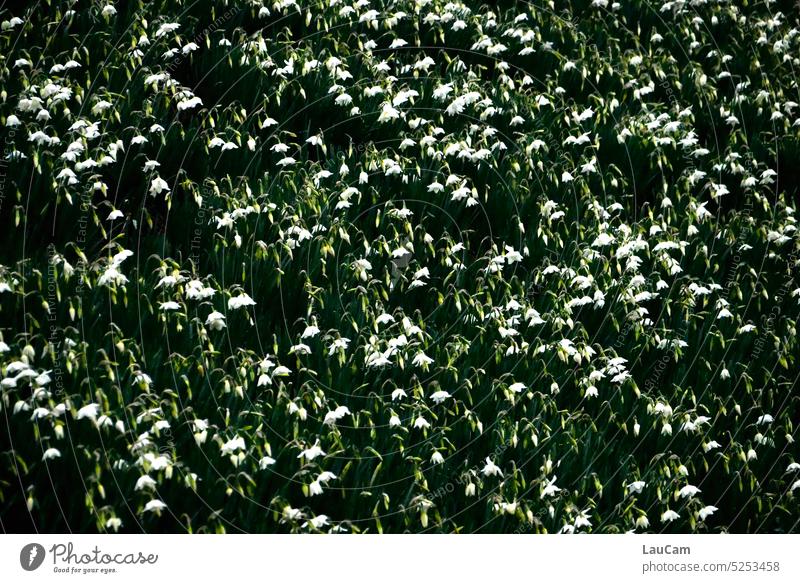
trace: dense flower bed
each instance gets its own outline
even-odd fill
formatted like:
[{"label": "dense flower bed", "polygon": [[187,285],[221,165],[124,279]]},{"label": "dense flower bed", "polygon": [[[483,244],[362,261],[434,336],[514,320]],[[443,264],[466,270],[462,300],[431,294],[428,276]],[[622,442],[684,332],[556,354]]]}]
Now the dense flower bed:
[{"label": "dense flower bed", "polygon": [[51,2],[2,14],[0,73],[4,179],[0,193],[0,390],[0,519],[5,530],[136,532],[785,532],[798,530],[800,483],[797,320],[800,297],[797,220],[800,119],[795,72],[800,64],[797,9],[788,2],[669,1],[465,2],[411,0]]}]

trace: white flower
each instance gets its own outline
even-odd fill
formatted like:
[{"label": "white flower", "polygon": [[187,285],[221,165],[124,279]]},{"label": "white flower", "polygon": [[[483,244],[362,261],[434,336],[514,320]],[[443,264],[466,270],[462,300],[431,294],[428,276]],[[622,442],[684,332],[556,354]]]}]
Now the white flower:
[{"label": "white flower", "polygon": [[323,423],[333,425],[339,420],[348,415],[352,414],[347,406],[339,406],[333,411],[329,411],[326,415],[324,419]]},{"label": "white flower", "polygon": [[304,339],[314,337],[320,333],[319,327],[312,325],[308,325],[305,329],[301,335],[301,338]]},{"label": "white flower", "polygon": [[97,285],[107,286],[111,284],[116,285],[123,285],[128,283],[128,278],[117,269],[115,265],[110,265],[105,270],[101,276],[97,280]]},{"label": "white flower", "polygon": [[712,505],[709,505],[704,507],[698,512],[698,516],[701,521],[705,521],[707,517],[712,515],[718,508]]},{"label": "white flower", "polygon": [[153,478],[148,475],[142,475],[137,481],[135,486],[135,490],[137,491],[146,489],[151,490],[155,490],[157,483]]},{"label": "white flower", "polygon": [[291,506],[287,506],[282,510],[283,520],[297,520],[303,517],[304,513],[301,510],[293,508]]},{"label": "white flower", "polygon": [[516,393],[520,393],[526,389],[525,385],[523,383],[519,382],[515,382],[508,387],[511,392]]},{"label": "white flower", "polygon": [[425,419],[421,416],[418,416],[414,423],[414,427],[418,429],[424,429],[430,427],[430,423]]},{"label": "white flower", "polygon": [[319,441],[317,440],[314,445],[309,448],[302,451],[298,454],[297,458],[305,458],[306,461],[312,461],[317,457],[326,455],[324,451],[319,447]]},{"label": "white flower", "polygon": [[243,437],[239,436],[232,438],[220,446],[220,453],[223,455],[229,455],[241,450],[246,450],[246,445]]},{"label": "white flower", "polygon": [[167,507],[165,503],[157,499],[155,499],[150,501],[146,504],[144,508],[144,512],[152,512],[158,515],[161,511]]},{"label": "white flower", "polygon": [[291,346],[289,350],[289,354],[294,354],[307,355],[312,353],[311,348],[305,344],[302,343]]},{"label": "white flower", "polygon": [[437,404],[441,404],[443,402],[452,396],[446,391],[441,390],[433,393],[430,398]]},{"label": "white flower", "polygon": [[383,314],[382,314],[376,318],[376,323],[380,324],[381,325],[394,322],[394,317],[389,314],[385,313]]},{"label": "white flower", "polygon": [[481,471],[485,476],[498,476],[503,477],[503,474],[501,470],[489,457],[485,457],[485,464]]},{"label": "white flower", "polygon": [[151,182],[149,194],[153,196],[160,194],[163,192],[169,192],[170,190],[167,182],[157,175]]},{"label": "white flower", "polygon": [[196,107],[199,105],[202,105],[202,101],[199,97],[195,96],[188,99],[183,100],[177,103],[177,107],[178,111],[182,111]]},{"label": "white flower", "polygon": [[177,23],[165,23],[160,26],[155,33],[155,37],[159,38],[170,32],[177,30],[181,25]]},{"label": "white flower", "polygon": [[673,510],[666,510],[661,516],[661,523],[667,522],[671,522],[679,518],[681,516]]},{"label": "white flower", "polygon": [[206,320],[206,326],[208,326],[213,330],[218,331],[226,327],[225,319],[224,315],[217,311],[212,311],[208,316]]},{"label": "white flower", "polygon": [[59,450],[55,448],[48,448],[44,453],[41,460],[49,460],[59,458],[62,456]]},{"label": "white flower", "polygon": [[345,351],[348,347],[350,343],[350,339],[346,338],[339,338],[334,340],[329,347],[329,353],[333,353],[339,350]]},{"label": "white flower", "polygon": [[230,298],[228,302],[228,308],[231,310],[236,310],[242,307],[256,305],[256,303],[249,295],[245,293],[241,293],[240,295]]},{"label": "white flower", "polygon": [[79,409],[77,413],[77,418],[78,420],[86,418],[91,420],[95,422],[99,413],[100,406],[94,402]]},{"label": "white flower", "polygon": [[407,396],[406,392],[402,389],[401,388],[398,388],[394,389],[391,395],[392,401],[396,401],[406,397]]},{"label": "white flower", "polygon": [[555,494],[561,490],[560,488],[555,485],[556,477],[553,477],[551,480],[547,481],[541,493],[541,498],[543,499],[546,497],[551,496]]},{"label": "white flower", "polygon": [[337,479],[337,476],[332,472],[328,471],[324,471],[317,477],[317,481],[323,484],[327,484],[330,480]]},{"label": "white flower", "polygon": [[432,454],[430,462],[435,465],[436,465],[440,464],[444,462],[444,458],[440,452],[437,451]]},{"label": "white flower", "polygon": [[629,493],[641,493],[646,485],[645,481],[635,481],[627,486]]},{"label": "white flower", "polygon": [[701,490],[695,486],[691,485],[686,485],[680,489],[678,493],[680,497],[684,498],[688,498],[692,497],[701,492]]},{"label": "white flower", "polygon": [[291,371],[287,366],[279,365],[273,370],[272,375],[274,377],[285,377],[290,375]]},{"label": "white flower", "polygon": [[307,528],[311,526],[316,529],[319,529],[329,524],[329,520],[328,516],[324,514],[321,514],[317,516],[304,523],[302,527]]}]

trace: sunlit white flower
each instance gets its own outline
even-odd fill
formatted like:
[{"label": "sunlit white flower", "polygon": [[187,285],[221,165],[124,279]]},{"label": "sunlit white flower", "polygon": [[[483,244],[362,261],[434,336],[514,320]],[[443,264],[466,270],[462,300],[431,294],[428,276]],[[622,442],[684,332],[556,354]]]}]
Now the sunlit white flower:
[{"label": "sunlit white flower", "polygon": [[167,506],[165,503],[157,499],[153,499],[146,503],[144,508],[144,512],[151,512],[155,514],[160,515],[161,511],[165,509]]},{"label": "sunlit white flower", "polygon": [[319,440],[312,446],[302,451],[298,454],[297,458],[303,458],[307,461],[310,462],[317,458],[317,457],[326,455],[319,445]]},{"label": "sunlit white flower", "polygon": [[672,522],[680,517],[678,513],[672,510],[668,510],[661,514],[661,522],[664,523]]},{"label": "sunlit white flower", "polygon": [[685,498],[690,498],[701,492],[701,490],[695,486],[691,485],[686,485],[680,489],[678,493],[680,497]]},{"label": "sunlit white flower", "polygon": [[503,474],[500,468],[492,461],[490,457],[485,457],[485,464],[481,471],[486,477],[493,476],[498,476],[503,477]]}]

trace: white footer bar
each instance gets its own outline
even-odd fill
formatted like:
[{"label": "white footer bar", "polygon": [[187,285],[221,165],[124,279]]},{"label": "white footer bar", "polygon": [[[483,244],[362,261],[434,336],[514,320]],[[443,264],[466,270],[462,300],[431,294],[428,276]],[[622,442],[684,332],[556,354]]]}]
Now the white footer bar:
[{"label": "white footer bar", "polygon": [[493,535],[446,536],[440,535],[327,536],[251,535],[5,535],[0,536],[0,581],[86,580],[119,582],[172,581],[174,577],[186,577],[185,581],[251,581],[253,576],[265,581],[341,581],[349,583],[452,581],[595,581],[733,581],[800,582],[800,535],[586,535],[582,536],[536,535],[503,536]]}]

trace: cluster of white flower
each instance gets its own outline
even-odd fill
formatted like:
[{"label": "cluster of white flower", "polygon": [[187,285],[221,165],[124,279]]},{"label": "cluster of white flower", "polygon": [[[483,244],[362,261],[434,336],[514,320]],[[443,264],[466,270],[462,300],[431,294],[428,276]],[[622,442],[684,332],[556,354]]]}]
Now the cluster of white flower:
[{"label": "cluster of white flower", "polygon": [[[30,489],[5,503],[52,509],[40,484],[50,464],[63,464],[87,492],[69,505],[92,510],[98,529],[160,529],[358,532],[420,530],[573,532],[666,529],[679,531],[796,529],[800,467],[795,443],[799,307],[796,176],[800,120],[791,78],[800,39],[788,16],[762,5],[675,0],[634,22],[620,2],[597,1],[562,18],[547,0],[494,6],[452,0],[332,0],[314,3],[236,1],[214,21],[205,3],[163,15],[148,5],[123,16],[110,3],[90,8],[104,35],[69,36],[47,50],[48,13],[3,18],[0,121],[9,135],[4,154],[16,172],[3,194],[17,221],[7,229],[0,269],[0,407],[9,412],[14,451],[28,466],[3,465]],[[65,24],[84,31],[83,16],[66,9]]]}]

